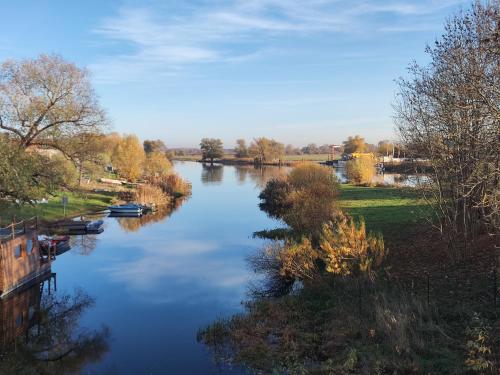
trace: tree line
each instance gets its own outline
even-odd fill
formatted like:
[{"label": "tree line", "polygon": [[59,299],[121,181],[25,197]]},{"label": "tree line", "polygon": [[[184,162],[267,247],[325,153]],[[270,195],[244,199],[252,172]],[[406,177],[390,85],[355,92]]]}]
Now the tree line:
[{"label": "tree line", "polygon": [[89,81],[88,72],[56,55],[40,55],[37,59],[7,60],[0,67],[0,199],[13,199],[23,202],[27,202],[44,197],[63,188],[70,189],[82,184],[83,177],[104,175],[104,167],[109,167],[119,177],[132,181],[142,178],[161,177],[171,172],[171,164],[167,157],[165,145],[160,141],[146,141],[142,145],[137,136],[108,133],[109,122]]},{"label": "tree line", "polygon": [[388,140],[382,140],[376,145],[367,143],[363,137],[357,135],[351,136],[340,145],[325,144],[318,147],[315,143],[311,143],[301,148],[296,147],[290,144],[286,145],[273,139],[262,137],[253,139],[248,146],[246,139],[237,139],[235,147],[228,151],[225,150],[221,139],[217,138],[203,138],[200,142],[200,149],[203,160],[208,160],[212,162],[217,159],[223,158],[225,154],[229,152],[238,158],[254,158],[260,163],[265,163],[282,160],[286,155],[306,155],[325,154],[348,155],[354,153],[372,153],[377,155],[399,157],[406,155],[403,146],[399,143]]}]

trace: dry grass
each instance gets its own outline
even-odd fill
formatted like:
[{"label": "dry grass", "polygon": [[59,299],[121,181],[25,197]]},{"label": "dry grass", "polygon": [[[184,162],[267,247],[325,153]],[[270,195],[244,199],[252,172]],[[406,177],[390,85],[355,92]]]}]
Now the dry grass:
[{"label": "dry grass", "polygon": [[142,184],[144,185],[139,185],[136,189],[132,191],[132,201],[137,202],[140,204],[147,205],[153,204],[159,206],[167,204],[170,202],[170,197],[164,193],[162,189],[157,186],[152,185],[148,184]]}]

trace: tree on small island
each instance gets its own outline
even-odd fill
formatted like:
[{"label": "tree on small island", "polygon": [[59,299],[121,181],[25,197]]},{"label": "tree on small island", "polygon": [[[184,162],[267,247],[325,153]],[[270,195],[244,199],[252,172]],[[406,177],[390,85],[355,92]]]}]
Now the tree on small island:
[{"label": "tree on small island", "polygon": [[224,154],[222,141],[220,139],[210,138],[203,138],[200,143],[200,147],[202,154],[202,160],[210,160],[211,164],[216,159],[222,158]]}]

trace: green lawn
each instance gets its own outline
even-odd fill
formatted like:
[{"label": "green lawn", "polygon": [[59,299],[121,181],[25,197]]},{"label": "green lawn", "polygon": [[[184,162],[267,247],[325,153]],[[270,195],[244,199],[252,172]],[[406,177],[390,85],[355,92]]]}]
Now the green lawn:
[{"label": "green lawn", "polygon": [[86,194],[66,192],[58,194],[56,197],[51,198],[47,204],[39,204],[32,206],[27,204],[21,207],[4,203],[0,204],[0,226],[10,223],[15,216],[16,221],[36,216],[48,220],[54,220],[64,218],[64,212],[62,202],[62,196],[65,195],[68,197],[68,204],[66,208],[66,215],[69,217],[81,214],[93,212],[103,209],[113,202],[114,197],[114,193],[84,193]]},{"label": "green lawn", "polygon": [[411,189],[387,187],[364,187],[342,184],[340,191],[340,205],[348,211],[353,216],[357,218],[364,217],[368,229],[374,231],[379,231],[388,236],[396,236],[413,226],[423,222],[425,216],[429,214],[429,209],[423,200],[418,198],[417,193]]}]

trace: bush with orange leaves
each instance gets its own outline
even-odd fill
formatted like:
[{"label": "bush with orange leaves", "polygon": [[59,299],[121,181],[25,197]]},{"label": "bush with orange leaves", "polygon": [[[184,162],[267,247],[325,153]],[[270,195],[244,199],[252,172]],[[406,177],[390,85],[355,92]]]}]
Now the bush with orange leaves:
[{"label": "bush with orange leaves", "polygon": [[304,238],[299,243],[287,242],[279,254],[279,260],[281,264],[280,275],[288,277],[292,277],[305,281],[314,279],[324,271],[330,274],[342,276],[355,275],[353,276],[365,275],[369,278],[374,278],[377,269],[382,263],[386,255],[383,238],[380,234],[367,233],[365,224],[363,220],[358,223],[352,218],[344,214],[338,214],[334,220],[324,225],[317,245],[313,244],[310,239]]}]

